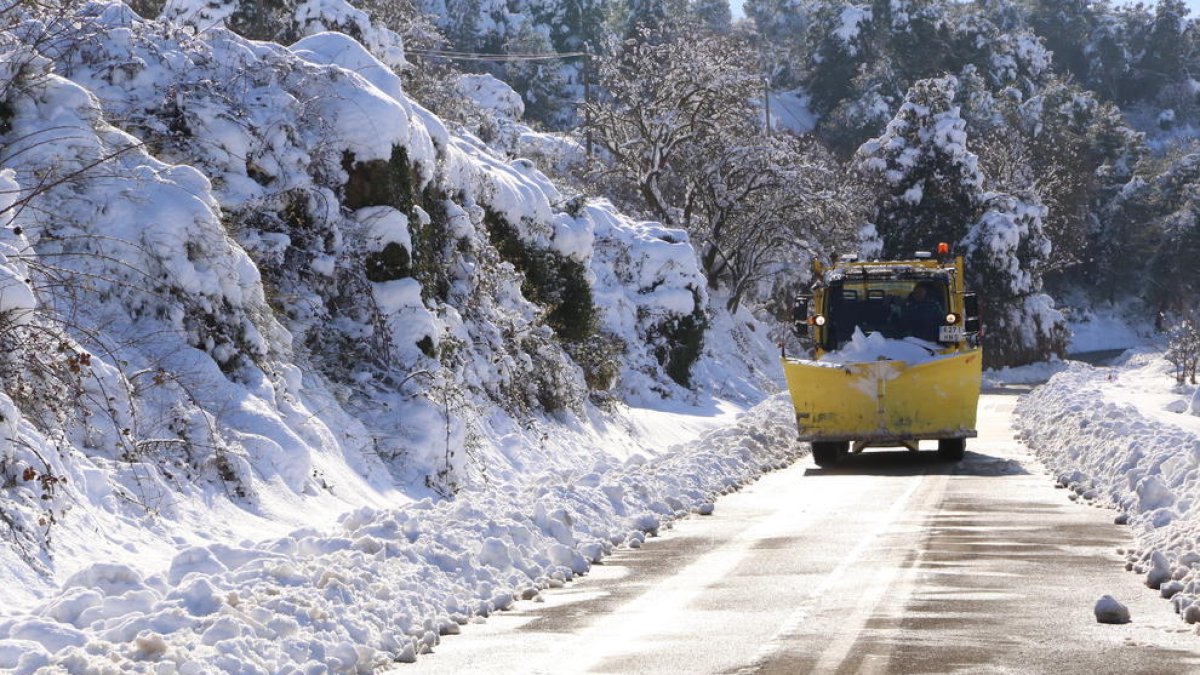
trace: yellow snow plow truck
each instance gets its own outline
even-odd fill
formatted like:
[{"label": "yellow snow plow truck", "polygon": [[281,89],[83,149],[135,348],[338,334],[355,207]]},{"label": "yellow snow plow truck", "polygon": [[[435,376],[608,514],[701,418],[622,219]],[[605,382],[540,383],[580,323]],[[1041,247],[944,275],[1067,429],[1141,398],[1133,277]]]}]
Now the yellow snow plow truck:
[{"label": "yellow snow plow truck", "polygon": [[980,326],[976,296],[965,289],[962,258],[948,259],[948,245],[938,245],[939,260],[930,253],[918,252],[913,260],[859,262],[856,256],[845,256],[830,268],[815,264],[812,294],[799,296],[793,309],[794,328],[808,352],[808,358],[782,357],[801,439],[812,443],[814,461],[820,467],[830,467],[851,452],[857,453],[868,447],[906,447],[915,453],[921,440],[937,440],[939,457],[949,462],[962,460],[967,438],[976,437],[976,411],[980,393],[982,354],[979,345]]}]

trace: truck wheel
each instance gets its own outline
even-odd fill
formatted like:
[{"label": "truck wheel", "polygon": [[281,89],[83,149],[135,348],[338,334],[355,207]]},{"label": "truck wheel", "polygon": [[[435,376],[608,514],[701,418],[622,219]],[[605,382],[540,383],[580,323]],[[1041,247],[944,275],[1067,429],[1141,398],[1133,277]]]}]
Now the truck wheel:
[{"label": "truck wheel", "polygon": [[812,454],[814,461],[819,467],[826,468],[836,465],[841,455],[848,450],[848,443],[842,442],[812,442]]},{"label": "truck wheel", "polygon": [[938,456],[941,461],[956,462],[961,461],[964,457],[965,451],[966,439],[960,438],[955,439],[939,439],[938,444]]}]

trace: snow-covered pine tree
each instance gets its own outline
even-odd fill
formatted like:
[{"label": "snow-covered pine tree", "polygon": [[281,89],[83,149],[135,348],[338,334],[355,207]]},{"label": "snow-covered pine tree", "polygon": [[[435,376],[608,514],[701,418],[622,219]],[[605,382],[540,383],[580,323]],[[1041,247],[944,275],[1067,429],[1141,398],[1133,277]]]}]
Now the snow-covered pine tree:
[{"label": "snow-covered pine tree", "polygon": [[872,5],[876,28],[882,42],[881,51],[888,53],[905,83],[936,75],[941,72],[957,72],[961,67],[961,56],[954,55],[954,40],[957,29],[948,16],[947,5],[939,0],[874,0]]},{"label": "snow-covered pine tree", "polygon": [[969,285],[984,298],[989,309],[983,341],[985,359],[990,366],[1016,365],[1045,359],[1051,354],[1063,355],[1068,335],[1063,315],[1055,308],[1053,300],[1042,292],[1042,271],[1051,251],[1051,243],[1043,231],[1043,219],[1047,211],[1034,192],[1027,191],[1019,195],[997,193],[987,194],[984,213],[972,226],[960,246],[967,256],[967,273]]},{"label": "snow-covered pine tree", "polygon": [[[856,157],[861,170],[875,180],[879,194],[874,223],[884,257],[907,257],[920,248],[927,250],[940,241],[949,242],[968,257],[969,284],[985,298],[988,309],[985,357],[990,365],[1010,365],[1041,359],[1064,350],[1066,334],[1062,318],[1050,297],[1042,293],[1042,272],[1053,247],[1043,231],[1045,208],[1031,185],[1027,166],[1014,166],[1002,183],[1013,192],[988,192],[978,156],[967,146],[967,123],[957,102],[961,83],[953,76],[918,81],[907,93],[905,101],[882,135],[863,144]],[[978,75],[967,69],[968,83],[979,87]],[[995,123],[1003,125],[1003,117],[997,113]],[[993,103],[991,97],[975,97]]]},{"label": "snow-covered pine tree", "polygon": [[1182,0],[1157,0],[1152,21],[1134,47],[1138,55],[1131,89],[1124,93],[1131,98],[1148,101],[1154,99],[1164,87],[1188,77],[1187,65],[1195,56],[1194,43],[1185,33],[1190,10]]},{"label": "snow-covered pine tree", "polygon": [[963,239],[984,202],[983,177],[978,165],[978,158],[967,146],[966,124],[955,101],[959,81],[953,75],[918,81],[909,90],[902,105],[880,136],[864,143],[857,152],[857,166],[877,184],[875,226],[882,240],[884,256],[909,256],[914,250],[930,248],[940,241],[957,242]]},{"label": "snow-covered pine tree", "polygon": [[[1162,224],[1156,249],[1149,262],[1149,278],[1145,286],[1145,298],[1159,315],[1175,315],[1186,314],[1197,309],[1200,296],[1200,267],[1195,262],[1200,259],[1200,204],[1193,195],[1189,195],[1185,207],[1165,218]],[[1189,192],[1196,190],[1196,184],[1189,185]]]},{"label": "snow-covered pine tree", "polygon": [[818,111],[824,112],[832,109],[855,93],[852,83],[861,67],[872,60],[874,42],[872,35],[875,29],[871,7],[838,0],[822,0],[814,3],[807,43],[812,46],[799,52],[798,56],[806,59],[807,63],[799,64],[805,71],[805,83],[814,105]]},{"label": "snow-covered pine tree", "polygon": [[[554,60],[524,61],[519,60],[505,63],[502,68],[501,78],[520,94],[525,105],[525,118],[539,122],[552,128],[560,128],[571,120],[576,99],[564,76],[564,69],[574,71],[577,65]],[[527,53],[542,54],[554,52],[554,46],[545,31],[525,24],[502,46],[505,53]]]},{"label": "snow-covered pine tree", "polygon": [[1088,43],[1097,25],[1099,18],[1090,0],[1029,0],[1028,21],[1032,29],[1046,40],[1047,48],[1051,51],[1056,67],[1082,81],[1088,77],[1090,68]]}]

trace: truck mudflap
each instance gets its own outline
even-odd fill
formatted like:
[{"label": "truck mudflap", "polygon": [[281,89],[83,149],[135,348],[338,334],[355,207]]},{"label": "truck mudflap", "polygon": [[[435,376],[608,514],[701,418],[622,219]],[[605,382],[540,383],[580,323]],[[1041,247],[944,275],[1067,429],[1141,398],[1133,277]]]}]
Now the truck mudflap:
[{"label": "truck mudflap", "polygon": [[982,355],[978,348],[917,364],[884,360],[866,363],[834,364],[784,358],[783,364],[796,415],[801,441],[863,441],[885,443],[918,439],[966,438],[976,436],[976,414],[981,385]]}]

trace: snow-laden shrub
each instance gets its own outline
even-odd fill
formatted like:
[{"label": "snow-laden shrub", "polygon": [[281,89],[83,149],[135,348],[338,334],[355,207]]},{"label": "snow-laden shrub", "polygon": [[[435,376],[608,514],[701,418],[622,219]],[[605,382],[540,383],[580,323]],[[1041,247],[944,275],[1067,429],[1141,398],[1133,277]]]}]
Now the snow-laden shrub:
[{"label": "snow-laden shrub", "polygon": [[1166,360],[1174,366],[1174,376],[1178,384],[1189,383],[1193,385],[1197,384],[1197,365],[1200,360],[1200,330],[1194,320],[1189,317],[1184,319],[1170,329],[1168,333],[1168,346],[1165,356]]},{"label": "snow-laden shrub", "polygon": [[259,478],[296,491],[305,489],[312,468],[305,456],[285,457],[277,416],[257,427],[253,438],[230,431],[228,423],[263,402],[279,393],[261,365],[274,361],[286,347],[285,334],[270,314],[255,264],[226,234],[208,180],[192,167],[167,164],[150,157],[138,140],[108,125],[94,97],[83,88],[54,74],[44,59],[35,75],[4,89],[12,124],[0,140],[4,201],[0,234],[0,412],[5,440],[0,457],[0,511],[11,546],[0,551],[7,568],[14,553],[34,571],[48,574],[54,529],[68,511],[84,502],[136,520],[148,513],[177,516],[181,495],[213,490],[237,501],[256,502]]},{"label": "snow-laden shrub", "polygon": [[1063,315],[1055,308],[1052,298],[1042,292],[1042,269],[1050,253],[1050,241],[1043,233],[1042,222],[1046,210],[1032,193],[1022,198],[1006,194],[988,194],[984,213],[961,241],[966,253],[967,275],[972,287],[984,300],[985,306],[991,309],[985,317],[986,327],[983,344],[988,362],[1001,366],[1021,364],[1045,359],[1048,354],[1063,355],[1068,336]]},{"label": "snow-laden shrub", "polygon": [[365,12],[343,0],[270,0],[250,2],[239,0],[167,0],[161,12],[163,19],[204,31],[216,28],[227,28],[247,38],[288,44],[307,36],[329,31],[343,33],[362,43],[378,58],[392,67],[402,68],[405,64],[402,42],[397,34],[376,22]]},{"label": "snow-laden shrub", "polygon": [[[684,392],[670,377],[686,371],[697,350],[675,357],[663,329],[706,311],[705,285],[686,234],[629,220],[607,204],[564,198],[530,161],[506,161],[470,135],[448,133],[438,119],[410,101],[394,72],[348,36],[321,33],[288,48],[245,40],[222,28],[197,32],[139,19],[120,3],[93,3],[67,22],[33,15],[13,35],[33,45],[45,34],[68,37],[69,49],[30,56],[8,72],[32,75],[4,91],[0,154],[19,204],[0,236],[4,321],[0,331],[0,424],[4,433],[0,515],[9,522],[12,548],[0,551],[0,563],[28,574],[31,589],[53,581],[52,539],[100,526],[170,547],[170,523],[213,511],[287,518],[299,503],[357,500],[364,481],[444,496],[517,471],[541,450],[501,448],[489,440],[553,411],[567,418],[585,412],[590,387],[630,400]],[[162,516],[164,525],[126,531],[147,518]]]},{"label": "snow-laden shrub", "polygon": [[[605,206],[593,209],[565,199],[528,160],[504,161],[472,137],[449,134],[437,119],[408,99],[398,77],[348,36],[326,33],[306,37],[290,49],[247,41],[218,28],[196,35],[167,24],[142,22],[119,5],[93,5],[83,18],[90,31],[60,63],[99,96],[104,106],[166,159],[195,166],[210,176],[225,226],[261,268],[268,302],[290,335],[275,348],[308,361],[337,385],[338,395],[375,429],[382,453],[444,472],[447,438],[467,438],[475,415],[471,401],[490,400],[523,415],[545,408],[576,408],[585,400],[589,381],[612,386],[608,354],[620,343],[628,361],[645,365],[628,391],[643,391],[642,373],[669,390],[670,378],[654,355],[661,337],[650,327],[694,314],[703,279],[650,275],[644,282],[683,292],[688,301],[663,308],[651,298],[634,300],[644,318],[634,330],[595,336],[595,326],[613,325],[609,315],[625,311],[606,305],[597,289],[597,221],[608,222],[616,254],[639,256],[647,242],[626,233],[634,225]],[[683,236],[669,258],[677,266],[695,255]],[[571,361],[572,350],[591,364],[586,371]],[[406,419],[387,410],[418,409]],[[424,449],[400,454],[400,446]],[[493,229],[507,234],[493,242]]]}]

